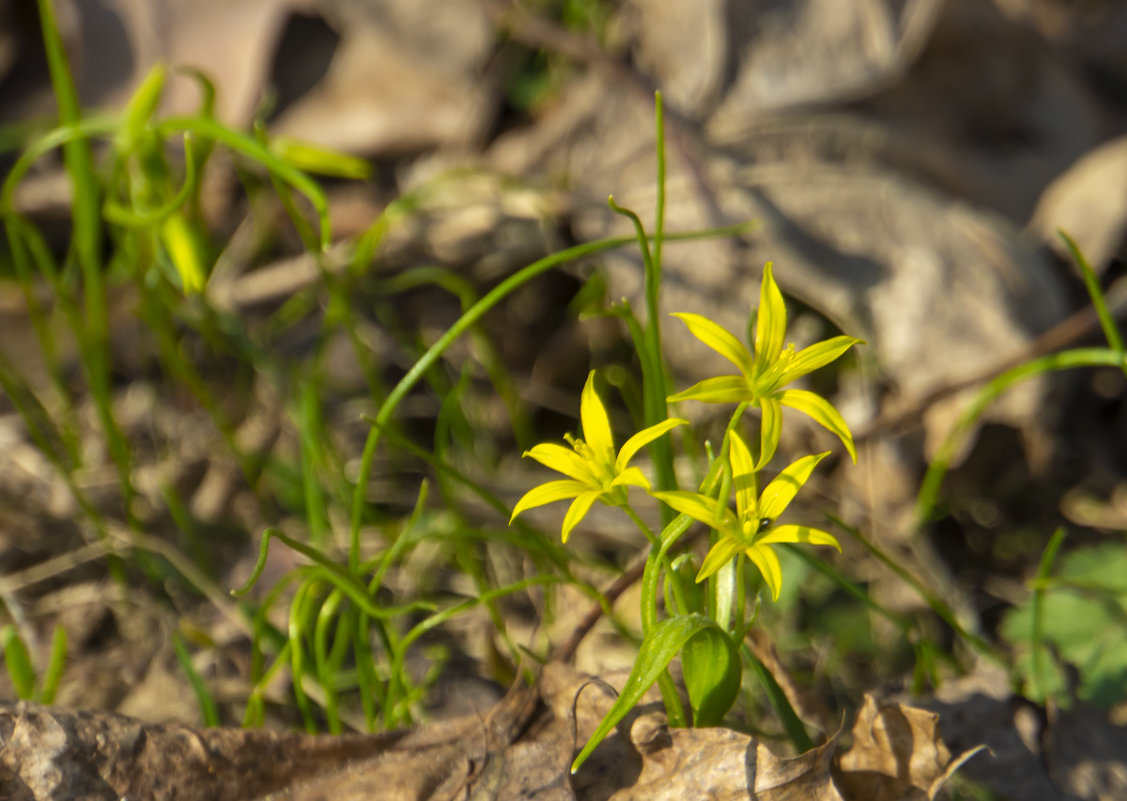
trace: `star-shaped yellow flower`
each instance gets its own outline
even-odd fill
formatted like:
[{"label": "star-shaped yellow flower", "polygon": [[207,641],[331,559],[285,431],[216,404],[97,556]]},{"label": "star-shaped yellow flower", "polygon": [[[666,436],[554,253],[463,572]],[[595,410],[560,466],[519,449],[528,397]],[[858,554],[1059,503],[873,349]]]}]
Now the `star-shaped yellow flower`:
[{"label": "star-shaped yellow flower", "polygon": [[591,371],[582,392],[580,410],[583,439],[564,435],[571,448],[549,443],[538,444],[524,454],[565,475],[567,479],[548,482],[532,489],[521,498],[514,508],[510,522],[522,511],[556,501],[574,498],[562,523],[562,540],[566,542],[572,529],[581,521],[595,501],[621,507],[627,505],[627,486],[636,486],[649,491],[651,485],[638,468],[629,466],[629,462],[640,449],[671,429],[688,422],[681,419],[669,419],[636,433],[626,441],[616,455],[608,415],[594,387],[594,371]]},{"label": "star-shaped yellow flower", "polygon": [[674,509],[704,523],[718,532],[721,536],[708,553],[696,578],[698,582],[712,575],[742,551],[759,570],[774,600],[778,600],[782,582],[781,564],[770,546],[782,543],[803,543],[841,548],[835,537],[824,531],[801,525],[790,524],[776,525],[776,521],[811,475],[814,468],[829,452],[806,456],[787,467],[756,498],[755,467],[748,447],[736,433],[732,431],[729,448],[729,455],[736,498],[736,512],[727,507],[727,498],[722,501],[696,493],[681,491],[659,492],[652,495]]},{"label": "star-shaped yellow flower", "polygon": [[792,381],[835,360],[855,344],[863,344],[862,340],[848,336],[838,336],[812,345],[796,353],[793,345],[783,346],[786,333],[787,314],[782,295],[772,275],[772,266],[769,262],[764,269],[757,320],[754,354],[732,334],[706,317],[689,313],[673,314],[686,324],[693,335],[736,365],[742,374],[710,378],[668,398],[669,402],[688,400],[717,403],[748,403],[761,407],[760,452],[756,469],[768,463],[777,449],[781,430],[781,406],[788,406],[805,413],[840,438],[855,463],[856,455],[851,434],[844,420],[834,407],[817,394],[804,390],[782,388]]}]

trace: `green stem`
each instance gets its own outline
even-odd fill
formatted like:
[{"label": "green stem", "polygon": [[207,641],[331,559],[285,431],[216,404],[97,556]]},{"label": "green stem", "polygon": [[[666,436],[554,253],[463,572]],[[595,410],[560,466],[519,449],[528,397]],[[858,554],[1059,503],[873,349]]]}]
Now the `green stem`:
[{"label": "green stem", "polygon": [[652,530],[637,514],[628,504],[621,507],[645,536],[652,546],[656,547],[660,547],[660,542]]},{"label": "green stem", "polygon": [[[381,432],[387,425],[396,408],[420,379],[437,361],[449,346],[506,296],[533,278],[565,263],[599,252],[624,246],[634,241],[633,237],[615,237],[572,247],[545,257],[522,269],[502,282],[473,305],[441,336],[407,372],[391,391],[376,414],[361,455],[361,462],[352,504],[349,560],[351,565],[359,564],[359,535],[366,490]],[[746,229],[746,223],[708,231],[694,232],[668,237],[672,239],[683,240],[736,234]]]},{"label": "green stem", "polygon": [[1060,352],[1032,360],[1003,373],[983,387],[960,417],[955,426],[939,448],[926,473],[917,499],[915,516],[917,525],[922,525],[929,517],[936,503],[939,491],[953,456],[987,407],[1012,385],[1048,372],[1085,367],[1110,366],[1127,370],[1127,358],[1121,350],[1098,348],[1081,348]]}]

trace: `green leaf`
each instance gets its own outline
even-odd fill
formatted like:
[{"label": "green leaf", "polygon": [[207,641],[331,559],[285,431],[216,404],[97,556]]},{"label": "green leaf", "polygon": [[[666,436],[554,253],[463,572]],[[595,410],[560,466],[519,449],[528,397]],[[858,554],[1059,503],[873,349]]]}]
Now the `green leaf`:
[{"label": "green leaf", "polygon": [[737,650],[730,637],[717,626],[713,625],[701,630],[687,640],[681,651],[683,674],[693,713],[694,726],[699,727],[719,725],[737,697],[741,684],[742,670]]},{"label": "green leaf", "polygon": [[366,160],[310,143],[288,137],[278,136],[270,140],[270,149],[287,163],[299,169],[323,175],[360,180],[366,180],[372,175],[372,165]]},{"label": "green leaf", "polygon": [[698,632],[715,624],[707,618],[698,614],[665,619],[656,624],[647,635],[639,649],[638,655],[630,675],[627,679],[619,696],[572,764],[570,772],[575,773],[592,752],[631,709],[635,706],[689,639]]},{"label": "green leaf", "polygon": [[0,631],[0,645],[6,666],[14,688],[19,698],[23,700],[29,700],[33,698],[35,691],[35,673],[28,650],[16,627],[12,624],[7,624]]},{"label": "green leaf", "polygon": [[1056,695],[1058,702],[1067,702],[1067,696],[1059,694],[1062,686],[1058,661],[1071,664],[1077,672],[1076,695],[1079,699],[1099,706],[1108,707],[1127,700],[1127,561],[1127,548],[1121,544],[1110,543],[1073,550],[1062,558],[1056,577],[1040,576],[1028,602],[1008,613],[1003,620],[1000,634],[1020,651],[1014,668],[1024,693],[1035,701]]},{"label": "green leaf", "polygon": [[167,68],[158,62],[149,72],[134,92],[125,109],[120,145],[124,151],[135,147],[137,141],[144,136],[150,120],[157,110],[162,96],[167,75]]},{"label": "green leaf", "polygon": [[188,680],[197,700],[205,726],[212,727],[218,726],[220,722],[218,711],[215,701],[202,678],[195,668],[189,651],[185,642],[178,632],[173,634],[173,646],[178,661]]},{"label": "green leaf", "polygon": [[38,699],[40,703],[50,705],[53,701],[66,663],[67,641],[66,631],[61,624],[57,624],[54,630],[50,654],[47,669],[43,677]]}]

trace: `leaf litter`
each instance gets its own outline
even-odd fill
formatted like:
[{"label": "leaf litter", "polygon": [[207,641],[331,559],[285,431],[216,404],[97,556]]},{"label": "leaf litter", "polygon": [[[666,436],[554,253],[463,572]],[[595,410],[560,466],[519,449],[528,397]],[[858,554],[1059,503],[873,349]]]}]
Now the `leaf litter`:
[{"label": "leaf litter", "polygon": [[560,663],[549,663],[535,687],[516,686],[493,709],[397,733],[333,736],[236,729],[197,729],[181,724],[150,724],[109,712],[63,710],[24,702],[0,705],[0,796],[11,801],[130,799],[193,801],[360,801],[371,798],[472,799],[561,801],[604,798],[619,801],[752,798],[761,801],[930,801],[958,759],[952,760],[937,731],[936,714],[901,704],[879,704],[868,695],[852,729],[853,748],[840,754],[840,731],[816,749],[795,757],[780,756],[749,735],[723,728],[668,729],[659,704],[640,705],[574,777],[568,774],[573,755],[614,701],[610,686]]}]

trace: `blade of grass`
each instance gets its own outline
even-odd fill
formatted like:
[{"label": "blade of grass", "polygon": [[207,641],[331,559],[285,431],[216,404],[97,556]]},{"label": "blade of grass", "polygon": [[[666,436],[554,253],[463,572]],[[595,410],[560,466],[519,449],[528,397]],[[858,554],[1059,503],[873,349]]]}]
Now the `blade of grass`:
[{"label": "blade of grass", "polygon": [[917,497],[915,516],[917,527],[928,520],[936,504],[942,483],[953,457],[988,406],[1010,387],[1021,382],[1050,372],[1087,367],[1109,366],[1127,370],[1127,356],[1116,350],[1097,348],[1079,348],[1065,351],[1038,358],[1007,371],[984,386],[969,404],[937,451],[928,468]]},{"label": "blade of grass", "polygon": [[1034,698],[1045,704],[1048,700],[1043,690],[1047,685],[1044,679],[1043,607],[1044,592],[1050,581],[1050,574],[1057,554],[1066,534],[1064,528],[1058,528],[1053,534],[1042,555],[1033,585],[1031,603],[1031,649],[1033,690]]},{"label": "blade of grass", "polygon": [[740,646],[741,653],[763,686],[769,701],[779,717],[788,738],[799,754],[812,750],[815,746],[804,725],[784,692],[768,669],[751,651],[744,642]]},{"label": "blade of grass", "polygon": [[206,727],[217,727],[220,723],[219,713],[213,696],[193,664],[191,656],[186,644],[180,634],[176,631],[173,635],[173,644],[177,659],[189,682],[199,706],[203,722]]},{"label": "blade of grass", "polygon": [[[1058,230],[1058,235],[1062,238],[1069,250],[1081,273],[1092,303],[1097,313],[1104,334],[1110,348],[1120,354],[1124,353],[1124,344],[1120,333],[1107,305],[1106,299],[1099,285],[1099,281],[1093,270],[1072,238],[1062,230]],[[1127,374],[1127,363],[1123,369]]]},{"label": "blade of grass", "polygon": [[67,637],[65,628],[60,624],[56,624],[53,635],[50,653],[47,668],[43,676],[38,696],[38,702],[47,705],[52,705],[66,665],[67,651]]},{"label": "blade of grass", "polygon": [[932,610],[938,616],[957,634],[978,652],[1001,664],[1006,662],[996,647],[979,635],[966,629],[958,620],[950,606],[931,591],[915,576],[897,562],[882,549],[863,535],[859,529],[849,525],[837,517],[830,515],[831,520],[840,528],[845,531],[879,561],[884,564],[917,593]]}]

